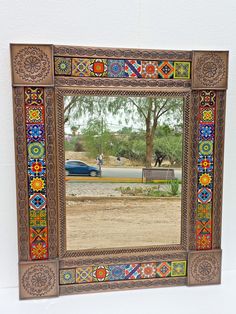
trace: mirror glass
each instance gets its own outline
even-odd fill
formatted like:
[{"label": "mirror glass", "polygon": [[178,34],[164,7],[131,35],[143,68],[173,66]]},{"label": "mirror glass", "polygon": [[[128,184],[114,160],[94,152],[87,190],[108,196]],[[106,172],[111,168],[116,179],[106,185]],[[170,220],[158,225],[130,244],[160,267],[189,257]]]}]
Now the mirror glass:
[{"label": "mirror glass", "polygon": [[96,96],[80,95],[80,96],[64,96],[64,125],[66,208],[66,226],[67,250],[77,250],[152,246],[163,245],[180,244],[181,232],[181,192],[182,170],[183,116],[184,98]]}]

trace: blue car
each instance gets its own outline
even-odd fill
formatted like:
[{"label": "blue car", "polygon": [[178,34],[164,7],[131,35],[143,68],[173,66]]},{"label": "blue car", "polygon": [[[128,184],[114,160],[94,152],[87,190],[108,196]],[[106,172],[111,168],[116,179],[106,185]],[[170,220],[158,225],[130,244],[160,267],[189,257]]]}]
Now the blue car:
[{"label": "blue car", "polygon": [[65,163],[65,175],[67,176],[71,175],[86,176],[90,176],[95,177],[100,175],[100,173],[99,169],[93,166],[90,166],[83,162],[79,160],[67,160]]}]

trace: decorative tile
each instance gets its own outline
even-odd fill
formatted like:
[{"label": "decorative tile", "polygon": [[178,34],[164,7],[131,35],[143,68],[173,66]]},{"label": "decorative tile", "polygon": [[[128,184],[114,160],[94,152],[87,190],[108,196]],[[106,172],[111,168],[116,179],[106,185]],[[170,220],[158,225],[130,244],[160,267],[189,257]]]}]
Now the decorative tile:
[{"label": "decorative tile", "polygon": [[48,257],[48,252],[47,243],[42,241],[40,242],[32,243],[30,249],[30,253],[31,259],[36,260],[40,260],[49,258]]},{"label": "decorative tile", "polygon": [[31,209],[29,212],[29,223],[30,227],[46,227],[47,225],[47,214],[45,210],[37,210]]},{"label": "decorative tile", "polygon": [[90,68],[89,70],[90,64],[90,59],[82,58],[72,58],[72,76],[76,76],[81,77],[86,76],[90,76]]},{"label": "decorative tile", "polygon": [[202,235],[197,235],[196,240],[196,249],[199,250],[210,250],[212,247],[212,234],[200,234]]},{"label": "decorative tile", "polygon": [[125,77],[125,60],[122,60],[108,59],[107,64],[108,68],[107,73],[108,71],[108,77]]},{"label": "decorative tile", "polygon": [[125,278],[125,271],[126,265],[112,265],[108,267],[109,269],[109,275],[108,280],[112,281],[119,280],[124,280]]},{"label": "decorative tile", "polygon": [[198,171],[201,172],[211,172],[213,169],[213,157],[209,155],[210,156],[200,156],[198,160]]},{"label": "decorative tile", "polygon": [[140,78],[142,77],[141,73],[142,69],[141,62],[140,60],[125,60],[125,76],[127,77]]},{"label": "decorative tile", "polygon": [[158,61],[142,61],[142,77],[144,78],[157,79],[158,77]]},{"label": "decorative tile", "polygon": [[196,234],[199,235],[207,235],[212,233],[212,229],[211,222],[212,224],[211,220],[204,219],[202,220],[197,220],[196,223]]},{"label": "decorative tile", "polygon": [[99,282],[108,280],[109,272],[108,266],[95,266],[97,267],[93,267],[93,281],[99,281]]},{"label": "decorative tile", "polygon": [[71,75],[71,58],[63,57],[55,57],[54,59],[55,71],[55,75]]},{"label": "decorative tile", "polygon": [[45,141],[45,134],[44,125],[42,124],[30,124],[26,125],[27,138],[27,142]]},{"label": "decorative tile", "polygon": [[60,270],[60,284],[63,285],[70,284],[74,284],[76,281],[75,269],[62,269],[64,270]]},{"label": "decorative tile", "polygon": [[205,156],[212,155],[213,153],[213,142],[211,141],[199,141],[199,151],[200,155]]},{"label": "decorative tile", "polygon": [[182,62],[177,61],[179,62],[174,62],[174,79],[190,79],[190,70],[191,66],[190,62]]},{"label": "decorative tile", "polygon": [[174,63],[171,61],[159,61],[158,64],[158,77],[162,79],[169,79],[173,78],[174,72]]},{"label": "decorative tile", "polygon": [[208,203],[206,204],[198,204],[197,207],[197,219],[202,220],[207,220],[211,219],[212,205],[212,203]]},{"label": "decorative tile", "polygon": [[34,193],[34,194],[30,196],[29,201],[30,208],[36,210],[41,210],[45,208],[46,204],[46,198],[43,194],[39,193]]},{"label": "decorative tile", "polygon": [[200,105],[203,106],[215,106],[216,104],[216,93],[213,91],[202,91],[200,94]]},{"label": "decorative tile", "polygon": [[107,59],[92,59],[91,58],[89,67],[90,71],[90,76],[102,77],[106,77],[107,75]]},{"label": "decorative tile", "polygon": [[25,95],[25,104],[27,105],[31,105],[35,106],[40,105],[41,107],[44,103],[44,89],[42,88],[36,87],[38,88],[32,87],[28,87],[24,89]]},{"label": "decorative tile", "polygon": [[175,261],[171,262],[171,277],[182,277],[186,276],[186,261]]},{"label": "decorative tile", "polygon": [[32,193],[38,192],[45,193],[46,181],[44,177],[29,177],[29,182],[30,190],[30,194],[32,190]]},{"label": "decorative tile", "polygon": [[33,227],[31,228],[30,229],[30,242],[31,244],[35,242],[39,243],[41,241],[47,242],[45,241],[47,241],[47,237],[48,233],[47,227]]},{"label": "decorative tile", "polygon": [[46,164],[44,159],[30,159],[28,162],[28,174],[31,176],[44,176],[46,172]]},{"label": "decorative tile", "polygon": [[200,111],[200,115],[199,117],[200,123],[213,124],[214,124],[215,110],[213,107],[203,107],[198,111]]},{"label": "decorative tile", "polygon": [[141,278],[154,278],[156,277],[156,273],[157,263],[143,263],[140,268]]},{"label": "decorative tile", "polygon": [[43,159],[41,158],[45,157],[45,150],[44,143],[42,142],[33,142],[28,145],[28,157],[31,159]]},{"label": "decorative tile", "polygon": [[36,123],[37,124],[43,124],[44,122],[44,107],[42,106],[27,106],[25,107],[26,115],[26,123],[32,124]]},{"label": "decorative tile", "polygon": [[156,273],[157,277],[161,278],[170,277],[171,273],[171,262],[161,262],[157,263]]},{"label": "decorative tile", "polygon": [[125,277],[126,281],[128,279],[139,279],[141,276],[141,272],[140,268],[141,264],[128,264],[127,266],[126,264],[125,271]]},{"label": "decorative tile", "polygon": [[212,193],[211,189],[205,187],[198,190],[198,202],[201,203],[205,204],[211,201],[212,199]]},{"label": "decorative tile", "polygon": [[80,267],[76,268],[76,283],[85,283],[92,282],[93,280],[93,270],[92,266],[83,266],[85,267]]},{"label": "decorative tile", "polygon": [[199,179],[200,186],[206,187],[207,186],[209,187],[212,182],[212,177],[211,173],[202,173],[202,174],[200,173],[199,177],[198,181]]},{"label": "decorative tile", "polygon": [[214,132],[215,127],[214,129],[214,124],[201,124],[199,127],[199,135],[200,139],[205,140],[213,140],[214,138],[214,134],[215,130]]}]

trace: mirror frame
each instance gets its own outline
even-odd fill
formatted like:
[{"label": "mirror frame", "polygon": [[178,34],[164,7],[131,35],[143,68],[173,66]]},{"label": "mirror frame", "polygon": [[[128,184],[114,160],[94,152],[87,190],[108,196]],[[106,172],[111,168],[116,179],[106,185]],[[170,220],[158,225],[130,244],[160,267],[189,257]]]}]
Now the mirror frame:
[{"label": "mirror frame", "polygon": [[[127,289],[150,288],[164,286],[220,284],[221,278],[221,231],[224,137],[225,109],[228,72],[228,51],[188,51],[83,47],[33,44],[10,44],[11,56],[15,141],[17,205],[18,220],[19,286],[21,299],[50,297],[69,294]],[[79,94],[102,95],[164,96],[169,97],[180,96],[184,98],[184,144],[182,209],[181,222],[181,243],[177,245],[168,245],[118,249],[71,251],[66,251],[64,155],[63,96]],[[28,130],[32,124],[41,130],[41,140],[31,139]],[[200,185],[199,177],[205,173],[209,174],[211,182],[205,186]],[[199,131],[206,124],[210,126],[212,134],[209,138]],[[112,66],[118,60],[122,70],[119,74],[113,72]],[[32,163],[41,158],[41,171],[36,172]],[[95,62],[102,64],[103,72],[96,71]],[[207,159],[209,169],[202,167],[202,162]],[[150,63],[154,72],[150,73],[146,67]],[[166,64],[169,69],[168,75],[162,69]],[[40,204],[33,202],[38,198]]]}]

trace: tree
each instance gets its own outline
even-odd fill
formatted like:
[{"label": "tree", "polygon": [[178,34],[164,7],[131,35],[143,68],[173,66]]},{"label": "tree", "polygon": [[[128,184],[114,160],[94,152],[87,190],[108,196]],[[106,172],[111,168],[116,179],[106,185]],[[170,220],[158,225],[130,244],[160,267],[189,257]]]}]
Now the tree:
[{"label": "tree", "polygon": [[65,116],[65,122],[68,122],[72,116],[72,121],[77,119],[83,115],[89,115],[95,118],[106,116],[106,114],[110,113],[120,117],[121,121],[127,122],[131,120],[135,123],[135,121],[142,121],[145,128],[146,155],[145,160],[146,167],[150,167],[152,162],[154,137],[159,122],[163,117],[165,115],[166,120],[174,121],[179,123],[182,118],[182,107],[183,99],[179,98],[142,97],[110,97],[88,96],[71,96],[66,100],[64,112]]}]

